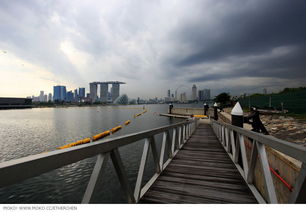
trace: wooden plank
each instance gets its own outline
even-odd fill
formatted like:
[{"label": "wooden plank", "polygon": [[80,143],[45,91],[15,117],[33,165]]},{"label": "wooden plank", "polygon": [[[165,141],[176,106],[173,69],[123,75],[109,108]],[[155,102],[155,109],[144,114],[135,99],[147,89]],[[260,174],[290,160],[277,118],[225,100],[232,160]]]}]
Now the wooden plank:
[{"label": "wooden plank", "polygon": [[184,173],[190,173],[199,175],[210,176],[222,176],[232,178],[240,179],[241,177],[235,173],[230,173],[226,171],[215,171],[211,169],[207,169],[189,168],[188,166],[182,167],[183,166],[178,166],[171,164],[170,164],[168,168],[175,172]]},{"label": "wooden plank", "polygon": [[256,201],[254,197],[247,195],[239,193],[236,193],[232,190],[225,190],[228,192],[224,192],[224,190],[220,191],[214,189],[206,188],[202,186],[194,185],[188,185],[188,187],[181,183],[167,182],[160,181],[158,180],[153,186],[154,190],[163,191],[168,191],[182,195],[191,196],[195,196],[214,200],[218,200],[235,203],[242,203],[240,202],[249,203],[256,203]]},{"label": "wooden plank", "polygon": [[233,183],[233,184],[238,183],[244,182],[241,180],[243,179],[237,178],[228,178],[224,176],[217,176],[199,175],[193,174],[187,173],[189,174],[176,172],[175,171],[171,171],[171,169],[166,169],[162,176],[169,176],[178,177],[182,178],[199,180],[204,181],[222,182]]},{"label": "wooden plank", "polygon": [[172,161],[172,164],[177,164],[175,163],[179,164],[192,165],[197,165],[209,167],[215,167],[226,168],[230,168],[232,169],[236,167],[232,164],[228,163],[216,163],[213,161],[194,160],[182,160],[176,159]]},{"label": "wooden plank", "polygon": [[256,200],[245,183],[245,182],[226,152],[214,134],[210,125],[205,124],[199,126],[191,137],[182,148],[167,167],[161,174],[149,190],[140,201],[150,203],[256,203]]},{"label": "wooden plank", "polygon": [[178,204],[182,203],[193,204],[199,204],[208,203],[212,204],[212,203],[216,204],[225,203],[231,203],[229,202],[225,202],[225,201],[208,199],[203,198],[194,196],[190,196],[182,195],[174,193],[162,191],[157,191],[153,189],[151,189],[146,195],[146,197],[142,199],[141,203],[149,203],[168,204]]},{"label": "wooden plank", "polygon": [[160,176],[159,179],[161,181],[169,182],[182,183],[186,185],[197,185],[218,190],[225,190],[230,189],[228,190],[233,190],[238,193],[242,193],[248,192],[248,188],[243,184],[239,183],[227,183],[223,182],[205,181],[197,180],[185,178],[176,177],[163,175],[164,176]]}]

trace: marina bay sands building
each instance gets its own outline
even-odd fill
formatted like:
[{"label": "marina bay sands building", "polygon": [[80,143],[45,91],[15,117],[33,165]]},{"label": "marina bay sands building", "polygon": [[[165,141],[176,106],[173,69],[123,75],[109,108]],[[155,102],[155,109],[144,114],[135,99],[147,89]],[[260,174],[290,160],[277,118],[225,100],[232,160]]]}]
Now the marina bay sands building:
[{"label": "marina bay sands building", "polygon": [[[89,84],[90,90],[90,97],[92,102],[101,102],[106,103],[108,100],[108,92],[109,84],[112,84],[111,91],[111,101],[113,102],[119,97],[120,93],[120,84],[125,84],[124,82],[114,81],[108,81],[106,82],[93,82]],[[100,87],[100,97],[98,97],[98,84]]]}]

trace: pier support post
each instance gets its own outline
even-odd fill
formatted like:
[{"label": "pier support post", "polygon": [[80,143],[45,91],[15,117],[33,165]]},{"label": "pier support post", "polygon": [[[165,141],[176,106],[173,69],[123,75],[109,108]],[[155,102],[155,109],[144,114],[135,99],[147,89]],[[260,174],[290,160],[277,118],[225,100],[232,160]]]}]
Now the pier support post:
[{"label": "pier support post", "polygon": [[217,107],[217,103],[214,103],[214,120],[216,120],[217,122],[218,118],[218,114]]},{"label": "pier support post", "polygon": [[244,119],[243,115],[243,111],[239,103],[240,102],[237,102],[231,112],[231,124],[235,126],[237,126],[243,128]]},{"label": "pier support post", "polygon": [[169,114],[172,114],[173,103],[172,105],[170,102],[169,107]]},{"label": "pier support post", "polygon": [[208,108],[209,108],[207,104],[205,102],[204,105],[204,115],[207,115]]}]

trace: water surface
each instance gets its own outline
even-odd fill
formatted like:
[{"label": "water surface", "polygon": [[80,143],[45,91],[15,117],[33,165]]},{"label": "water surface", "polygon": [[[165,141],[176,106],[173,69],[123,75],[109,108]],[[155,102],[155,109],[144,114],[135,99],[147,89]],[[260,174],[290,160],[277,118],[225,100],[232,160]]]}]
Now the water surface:
[{"label": "water surface", "polygon": [[[141,131],[163,126],[180,121],[182,121],[159,116],[158,113],[164,113],[168,110],[168,105],[147,105],[148,112],[134,119],[133,115],[143,111],[143,105],[139,106],[107,106],[85,107],[51,108],[43,108],[16,110],[0,110],[0,162],[6,161],[40,153],[47,151],[54,151],[58,147],[77,140],[88,137],[122,124],[127,120],[132,120],[130,124],[111,136],[113,137]],[[18,184],[0,189],[0,203],[80,203],[84,193],[96,159],[96,157],[92,157],[63,167],[34,178],[26,180]],[[92,201],[95,203],[121,203],[126,201],[121,190],[119,182],[111,162],[109,162],[106,170],[102,176],[102,180]],[[136,179],[143,146],[143,141],[139,141],[119,149],[122,159],[133,188]],[[150,156],[145,176],[145,180],[150,178],[153,173],[153,165],[151,155]],[[160,147],[160,141],[157,145]]]}]

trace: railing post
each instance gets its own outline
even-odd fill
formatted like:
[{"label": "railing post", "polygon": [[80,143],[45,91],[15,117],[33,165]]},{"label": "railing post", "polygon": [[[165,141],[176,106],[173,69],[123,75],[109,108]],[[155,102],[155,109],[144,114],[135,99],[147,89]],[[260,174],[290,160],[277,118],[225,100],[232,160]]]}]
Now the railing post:
[{"label": "railing post", "polygon": [[302,163],[302,164],[299,175],[294,186],[294,188],[289,200],[289,203],[306,203],[306,164],[304,163]]},{"label": "railing post", "polygon": [[171,145],[170,130],[169,130],[165,133],[167,133],[167,142],[165,143],[167,143],[168,157],[168,158],[172,158],[173,155],[171,149],[172,148]]},{"label": "railing post", "polygon": [[265,187],[268,194],[268,199],[270,203],[277,203],[277,199],[275,191],[275,189],[273,181],[271,174],[270,168],[269,166],[267,157],[264,145],[257,142],[257,147],[260,158],[261,163],[262,165],[263,173],[265,180]]},{"label": "railing post", "polygon": [[167,136],[166,132],[163,133],[163,137],[162,144],[160,154],[160,163],[159,161],[161,171],[163,171],[164,158],[165,150],[166,146]]},{"label": "railing post", "polygon": [[146,163],[148,156],[150,145],[150,141],[146,137],[143,149],[143,151],[140,163],[138,174],[135,186],[134,195],[135,201],[138,202],[140,196],[141,188],[142,181],[145,168]]},{"label": "railing post", "polygon": [[243,135],[240,135],[239,137],[239,141],[241,153],[243,168],[245,176],[244,175],[245,180],[247,178],[248,168],[248,163],[246,153],[245,144]]},{"label": "railing post", "polygon": [[100,154],[97,156],[97,160],[94,167],[89,181],[85,192],[81,203],[84,204],[84,203],[86,204],[90,203],[90,201],[95,191],[97,183],[100,181],[101,175],[103,170],[106,166],[109,156],[109,154]]},{"label": "railing post", "polygon": [[186,133],[185,127],[186,129],[185,124],[183,124],[182,128],[183,126],[183,129],[182,132],[183,130],[182,135],[182,143],[185,143]]},{"label": "railing post", "polygon": [[182,144],[182,126],[179,126],[178,139],[179,148],[181,148]]},{"label": "railing post", "polygon": [[172,137],[171,152],[172,156],[173,156],[175,149],[176,141],[176,137],[177,133],[176,132],[176,128],[173,128],[173,133],[172,134],[173,136]]},{"label": "railing post", "polygon": [[254,175],[255,169],[258,153],[257,145],[257,141],[253,140],[253,144],[252,148],[250,161],[249,164],[249,169],[247,175],[247,183],[252,184],[253,184],[254,179]]},{"label": "railing post", "polygon": [[126,193],[128,201],[128,203],[135,203],[135,199],[130,186],[127,175],[122,162],[118,149],[117,148],[113,150],[110,153],[113,164],[119,179],[119,181],[122,187],[124,192]]},{"label": "railing post", "polygon": [[152,152],[153,158],[155,165],[156,173],[160,173],[161,171],[161,169],[159,165],[159,159],[158,157],[156,144],[154,136],[153,136],[151,137],[150,138],[151,143],[150,141]]}]

